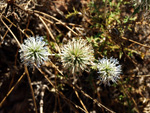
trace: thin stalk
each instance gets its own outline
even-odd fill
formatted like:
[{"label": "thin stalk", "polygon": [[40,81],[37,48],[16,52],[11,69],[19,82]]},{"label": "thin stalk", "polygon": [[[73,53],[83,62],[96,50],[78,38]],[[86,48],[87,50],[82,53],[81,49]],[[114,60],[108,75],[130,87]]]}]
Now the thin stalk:
[{"label": "thin stalk", "polygon": [[24,77],[25,73],[25,71],[21,76],[16,83],[9,91],[0,103],[0,108],[1,108],[3,104],[6,99],[11,93],[18,84],[22,79]]},{"label": "thin stalk", "polygon": [[35,112],[38,113],[37,110],[36,99],[35,101],[34,91],[32,86],[31,81],[28,70],[26,65],[24,65],[25,71],[27,75],[28,80],[31,91],[32,96],[35,109]]}]

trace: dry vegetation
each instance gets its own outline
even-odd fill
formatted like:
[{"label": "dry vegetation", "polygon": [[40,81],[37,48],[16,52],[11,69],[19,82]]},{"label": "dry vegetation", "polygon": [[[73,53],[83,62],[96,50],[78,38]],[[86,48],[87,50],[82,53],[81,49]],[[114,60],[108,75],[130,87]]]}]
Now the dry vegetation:
[{"label": "dry vegetation", "polygon": [[[149,1],[145,0],[146,2],[144,5],[136,2],[130,2],[130,0],[52,0],[4,0],[0,2],[0,113],[50,113],[54,112],[63,113],[78,113],[82,112],[91,113],[146,113],[150,112],[150,64],[150,41],[149,6]],[[70,75],[70,73],[64,70],[60,57],[56,54],[60,53],[62,45],[66,43],[73,38],[77,38],[79,37],[86,40],[93,45],[95,59],[114,56],[113,57],[117,58],[122,66],[122,73],[117,84],[111,84],[111,86],[99,85],[101,81],[98,79],[99,73],[93,69],[89,71],[83,71],[81,76],[75,75]],[[57,55],[55,56],[50,56],[50,61],[44,63],[41,67],[37,67],[35,63],[33,68],[28,67],[21,62],[19,51],[22,42],[31,36],[38,36],[42,36],[46,39],[50,52]]]}]

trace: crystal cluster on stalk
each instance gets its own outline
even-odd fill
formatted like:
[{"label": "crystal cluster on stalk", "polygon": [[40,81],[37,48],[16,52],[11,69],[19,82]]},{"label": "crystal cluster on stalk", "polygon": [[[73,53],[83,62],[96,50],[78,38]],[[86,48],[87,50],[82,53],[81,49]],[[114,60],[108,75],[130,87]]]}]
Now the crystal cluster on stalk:
[{"label": "crystal cluster on stalk", "polygon": [[37,66],[38,66],[42,65],[44,61],[48,61],[49,60],[48,56],[50,55],[48,51],[48,49],[45,42],[43,41],[43,37],[37,36],[35,37],[31,37],[26,39],[22,45],[21,43],[21,48],[19,52],[20,52],[20,57],[23,62],[23,63],[27,64],[27,65],[32,67],[34,62]]},{"label": "crystal cluster on stalk", "polygon": [[121,70],[121,65],[119,65],[119,63],[117,59],[111,57],[110,59],[105,58],[99,59],[97,64],[96,64],[98,71],[99,75],[100,74],[98,78],[99,79],[101,80],[101,84],[102,83],[105,85],[110,85],[110,81],[114,82],[112,83],[116,83],[116,81],[121,77],[119,77],[122,71]]},{"label": "crystal cluster on stalk", "polygon": [[61,48],[61,60],[63,64],[64,69],[69,70],[70,73],[74,75],[78,73],[79,74],[81,74],[82,71],[87,69],[90,64],[91,66],[91,64],[94,60],[94,52],[92,46],[93,45],[88,44],[88,42],[86,40],[82,39],[77,39],[79,40],[73,39],[74,40],[70,41],[65,45]]}]

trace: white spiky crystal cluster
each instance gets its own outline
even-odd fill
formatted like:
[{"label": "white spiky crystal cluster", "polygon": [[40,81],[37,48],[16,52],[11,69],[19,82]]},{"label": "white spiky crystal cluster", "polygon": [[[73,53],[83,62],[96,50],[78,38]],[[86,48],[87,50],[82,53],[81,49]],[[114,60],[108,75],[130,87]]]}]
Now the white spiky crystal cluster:
[{"label": "white spiky crystal cluster", "polygon": [[109,59],[105,58],[99,59],[98,63],[97,64],[98,73],[100,74],[98,78],[102,81],[100,82],[106,85],[110,85],[110,81],[114,82],[112,83],[116,83],[116,81],[121,77],[119,77],[122,71],[121,70],[121,64],[120,66],[118,60],[112,57]]},{"label": "white spiky crystal cluster", "polygon": [[20,52],[20,57],[23,62],[24,63],[28,65],[29,66],[33,66],[33,62],[34,63],[38,66],[41,66],[39,65],[43,64],[44,61],[48,61],[49,60],[48,56],[51,54],[48,52],[48,49],[45,42],[43,41],[43,37],[37,36],[35,37],[31,37],[26,39],[22,45],[21,43],[21,48],[19,52]]},{"label": "white spiky crystal cluster", "polygon": [[87,44],[89,43],[85,40],[80,38],[81,39],[75,40],[77,39],[72,39],[74,40],[70,41],[65,45],[61,48],[61,60],[63,64],[64,68],[64,69],[69,70],[70,73],[71,71],[71,74],[81,73],[83,70],[87,69],[90,64],[91,66],[91,64],[94,60],[94,52],[92,46],[93,45]]}]

